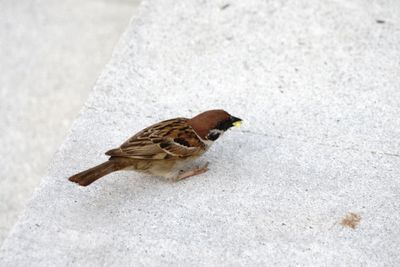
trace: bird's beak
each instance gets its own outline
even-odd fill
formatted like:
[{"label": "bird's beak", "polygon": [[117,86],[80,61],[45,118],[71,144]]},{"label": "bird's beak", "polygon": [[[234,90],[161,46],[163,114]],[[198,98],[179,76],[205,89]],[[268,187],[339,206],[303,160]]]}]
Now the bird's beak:
[{"label": "bird's beak", "polygon": [[235,127],[240,127],[242,123],[242,120],[240,118],[234,117],[232,115],[231,121],[232,119],[232,125]]}]

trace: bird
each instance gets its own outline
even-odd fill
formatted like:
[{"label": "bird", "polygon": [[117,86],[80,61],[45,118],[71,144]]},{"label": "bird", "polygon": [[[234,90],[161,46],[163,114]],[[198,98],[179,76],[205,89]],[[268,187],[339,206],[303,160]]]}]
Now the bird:
[{"label": "bird", "polygon": [[113,172],[121,170],[132,170],[165,178],[172,181],[178,181],[193,176],[201,174],[209,170],[208,163],[200,167],[198,166],[188,170],[183,170],[186,166],[205,153],[215,141],[221,137],[226,131],[232,127],[240,127],[242,120],[221,109],[215,109],[203,112],[191,118],[186,118],[180,117],[159,122],[148,127],[140,131],[123,143],[120,147],[110,150],[105,153],[110,158],[103,163],[94,167],[69,177],[69,181],[76,183],[82,186],[87,186],[102,177]]}]

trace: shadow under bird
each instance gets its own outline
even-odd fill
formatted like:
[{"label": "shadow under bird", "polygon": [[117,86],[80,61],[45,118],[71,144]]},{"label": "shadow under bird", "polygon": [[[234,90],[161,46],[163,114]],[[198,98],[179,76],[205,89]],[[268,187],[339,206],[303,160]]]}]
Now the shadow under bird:
[{"label": "shadow under bird", "polygon": [[98,179],[112,172],[123,170],[132,170],[151,174],[157,176],[165,177],[167,179],[176,181],[206,172],[208,170],[207,165],[184,171],[182,170],[187,165],[207,151],[210,146],[226,131],[234,126],[239,127],[242,120],[229,114],[223,110],[208,110],[190,119],[186,118],[176,118],[160,122],[146,128],[131,137],[118,148],[107,151],[105,154],[110,156],[109,160],[99,165],[70,177],[69,180],[83,186],[89,185]]}]

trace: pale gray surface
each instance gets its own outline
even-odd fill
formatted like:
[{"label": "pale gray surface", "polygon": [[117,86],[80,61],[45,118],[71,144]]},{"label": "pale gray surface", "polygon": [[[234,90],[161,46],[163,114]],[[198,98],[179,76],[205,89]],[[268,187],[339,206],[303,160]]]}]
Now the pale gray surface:
[{"label": "pale gray surface", "polygon": [[[81,116],[76,120],[71,133],[56,155],[50,171],[24,214],[1,249],[1,265],[78,265],[82,266],[167,265],[235,265],[249,266],[270,264],[293,265],[350,265],[393,266],[400,261],[398,250],[400,243],[400,116],[399,64],[400,60],[400,10],[398,1],[267,1],[152,1],[142,3],[138,17],[131,24],[101,76]],[[210,108],[223,108],[245,120],[244,129],[231,131],[218,141],[202,160],[211,162],[209,173],[177,183],[171,183],[135,173],[115,173],[84,189],[66,181],[69,175],[105,160],[102,152],[116,146],[136,131],[156,121],[176,116],[190,116]],[[357,229],[343,228],[338,222],[351,211],[363,217]]]},{"label": "pale gray surface", "polygon": [[114,45],[128,24],[138,0],[119,0],[115,1],[99,0],[64,0],[60,1],[46,0],[5,0],[0,2],[0,145],[3,156],[0,171],[0,245],[16,221],[18,215],[41,179],[45,174],[52,156],[65,138],[66,134],[99,74],[110,57]]}]

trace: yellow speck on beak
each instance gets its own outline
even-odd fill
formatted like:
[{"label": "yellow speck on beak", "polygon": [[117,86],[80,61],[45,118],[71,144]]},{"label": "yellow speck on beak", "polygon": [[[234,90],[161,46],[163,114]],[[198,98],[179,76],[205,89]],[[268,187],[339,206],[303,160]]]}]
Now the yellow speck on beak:
[{"label": "yellow speck on beak", "polygon": [[242,122],[243,121],[237,121],[233,123],[233,126],[239,128],[241,126]]}]

